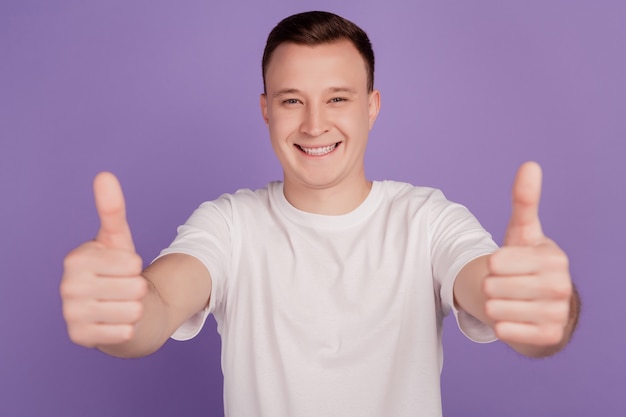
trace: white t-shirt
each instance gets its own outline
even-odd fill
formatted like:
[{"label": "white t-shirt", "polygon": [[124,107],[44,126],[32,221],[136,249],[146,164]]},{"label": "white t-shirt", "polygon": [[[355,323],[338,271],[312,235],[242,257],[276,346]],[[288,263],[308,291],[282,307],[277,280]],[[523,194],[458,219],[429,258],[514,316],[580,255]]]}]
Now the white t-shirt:
[{"label": "white t-shirt", "polygon": [[440,377],[443,358],[441,342],[442,320],[452,309],[463,332],[474,341],[487,342],[495,339],[491,330],[470,316],[453,308],[453,282],[459,270],[473,258],[495,251],[496,244],[465,207],[446,200],[440,191],[397,182],[374,182],[369,195],[359,207],[346,215],[326,216],[303,212],[290,205],[283,195],[283,183],[276,182],[256,191],[242,190],[201,205],[181,228],[173,244],[161,254],[184,253],[200,259],[211,273],[213,288],[208,308],[180,327],[172,337],[182,341],[196,336],[209,313],[214,314],[222,340],[225,413],[230,417],[441,416]]}]

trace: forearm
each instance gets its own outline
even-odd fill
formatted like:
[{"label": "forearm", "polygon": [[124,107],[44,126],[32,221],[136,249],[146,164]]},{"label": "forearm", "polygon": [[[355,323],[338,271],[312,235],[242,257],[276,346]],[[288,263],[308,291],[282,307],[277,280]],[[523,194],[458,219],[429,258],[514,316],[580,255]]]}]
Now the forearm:
[{"label": "forearm", "polygon": [[181,324],[206,307],[209,303],[212,287],[211,277],[204,265],[194,257],[182,254],[171,254],[160,258],[144,270],[142,274],[148,283],[148,292],[143,300],[143,310],[140,320],[136,322],[131,339],[121,344],[98,346],[99,349],[111,355],[121,357],[138,357],[151,354],[162,346]]},{"label": "forearm", "polygon": [[488,262],[489,254],[475,259],[469,263],[460,271],[454,284],[454,302],[456,307],[481,321],[483,323],[493,328],[496,323],[489,318],[486,312],[486,305],[488,298],[483,290],[484,282],[488,275]]}]

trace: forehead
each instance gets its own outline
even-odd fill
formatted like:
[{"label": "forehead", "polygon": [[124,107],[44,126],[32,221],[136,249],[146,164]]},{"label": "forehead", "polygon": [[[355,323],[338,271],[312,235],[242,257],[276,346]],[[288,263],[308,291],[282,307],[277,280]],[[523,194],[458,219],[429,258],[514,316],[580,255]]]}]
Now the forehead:
[{"label": "forehead", "polygon": [[362,89],[367,89],[367,71],[366,62],[352,43],[346,39],[330,43],[326,43],[312,46],[297,44],[290,42],[283,43],[276,48],[272,55],[266,71],[266,82],[268,91],[287,88],[294,88],[301,89],[305,86],[322,88],[330,86],[342,85]]}]

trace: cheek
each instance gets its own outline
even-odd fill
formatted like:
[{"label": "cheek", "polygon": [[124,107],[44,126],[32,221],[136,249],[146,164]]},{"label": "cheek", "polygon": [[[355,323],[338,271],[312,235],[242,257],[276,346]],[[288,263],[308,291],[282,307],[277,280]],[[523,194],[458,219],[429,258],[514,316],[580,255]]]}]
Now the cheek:
[{"label": "cheek", "polygon": [[365,135],[369,132],[369,116],[367,112],[363,112],[361,108],[359,111],[354,111],[338,114],[336,120],[336,126],[346,134],[350,136],[357,137]]},{"label": "cheek", "polygon": [[272,119],[268,125],[269,131],[270,140],[275,152],[280,153],[284,152],[285,147],[289,146],[289,139],[293,136],[294,128],[292,127],[293,123],[289,123],[289,121],[284,119]]},{"label": "cheek", "polygon": [[268,127],[269,125],[270,132],[279,136],[283,136],[287,135],[291,132],[298,128],[299,124],[298,114],[295,112],[290,112],[278,111],[273,113],[269,120]]}]

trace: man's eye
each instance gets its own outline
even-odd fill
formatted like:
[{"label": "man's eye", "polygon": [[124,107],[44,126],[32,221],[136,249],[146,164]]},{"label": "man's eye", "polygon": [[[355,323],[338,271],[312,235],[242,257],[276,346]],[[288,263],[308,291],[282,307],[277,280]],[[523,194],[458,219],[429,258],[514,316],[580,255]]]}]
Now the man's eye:
[{"label": "man's eye", "polygon": [[335,97],[331,99],[330,102],[335,103],[343,102],[344,101],[348,101],[345,98],[341,97]]},{"label": "man's eye", "polygon": [[287,99],[283,101],[283,104],[298,104],[299,100],[297,99]]}]

